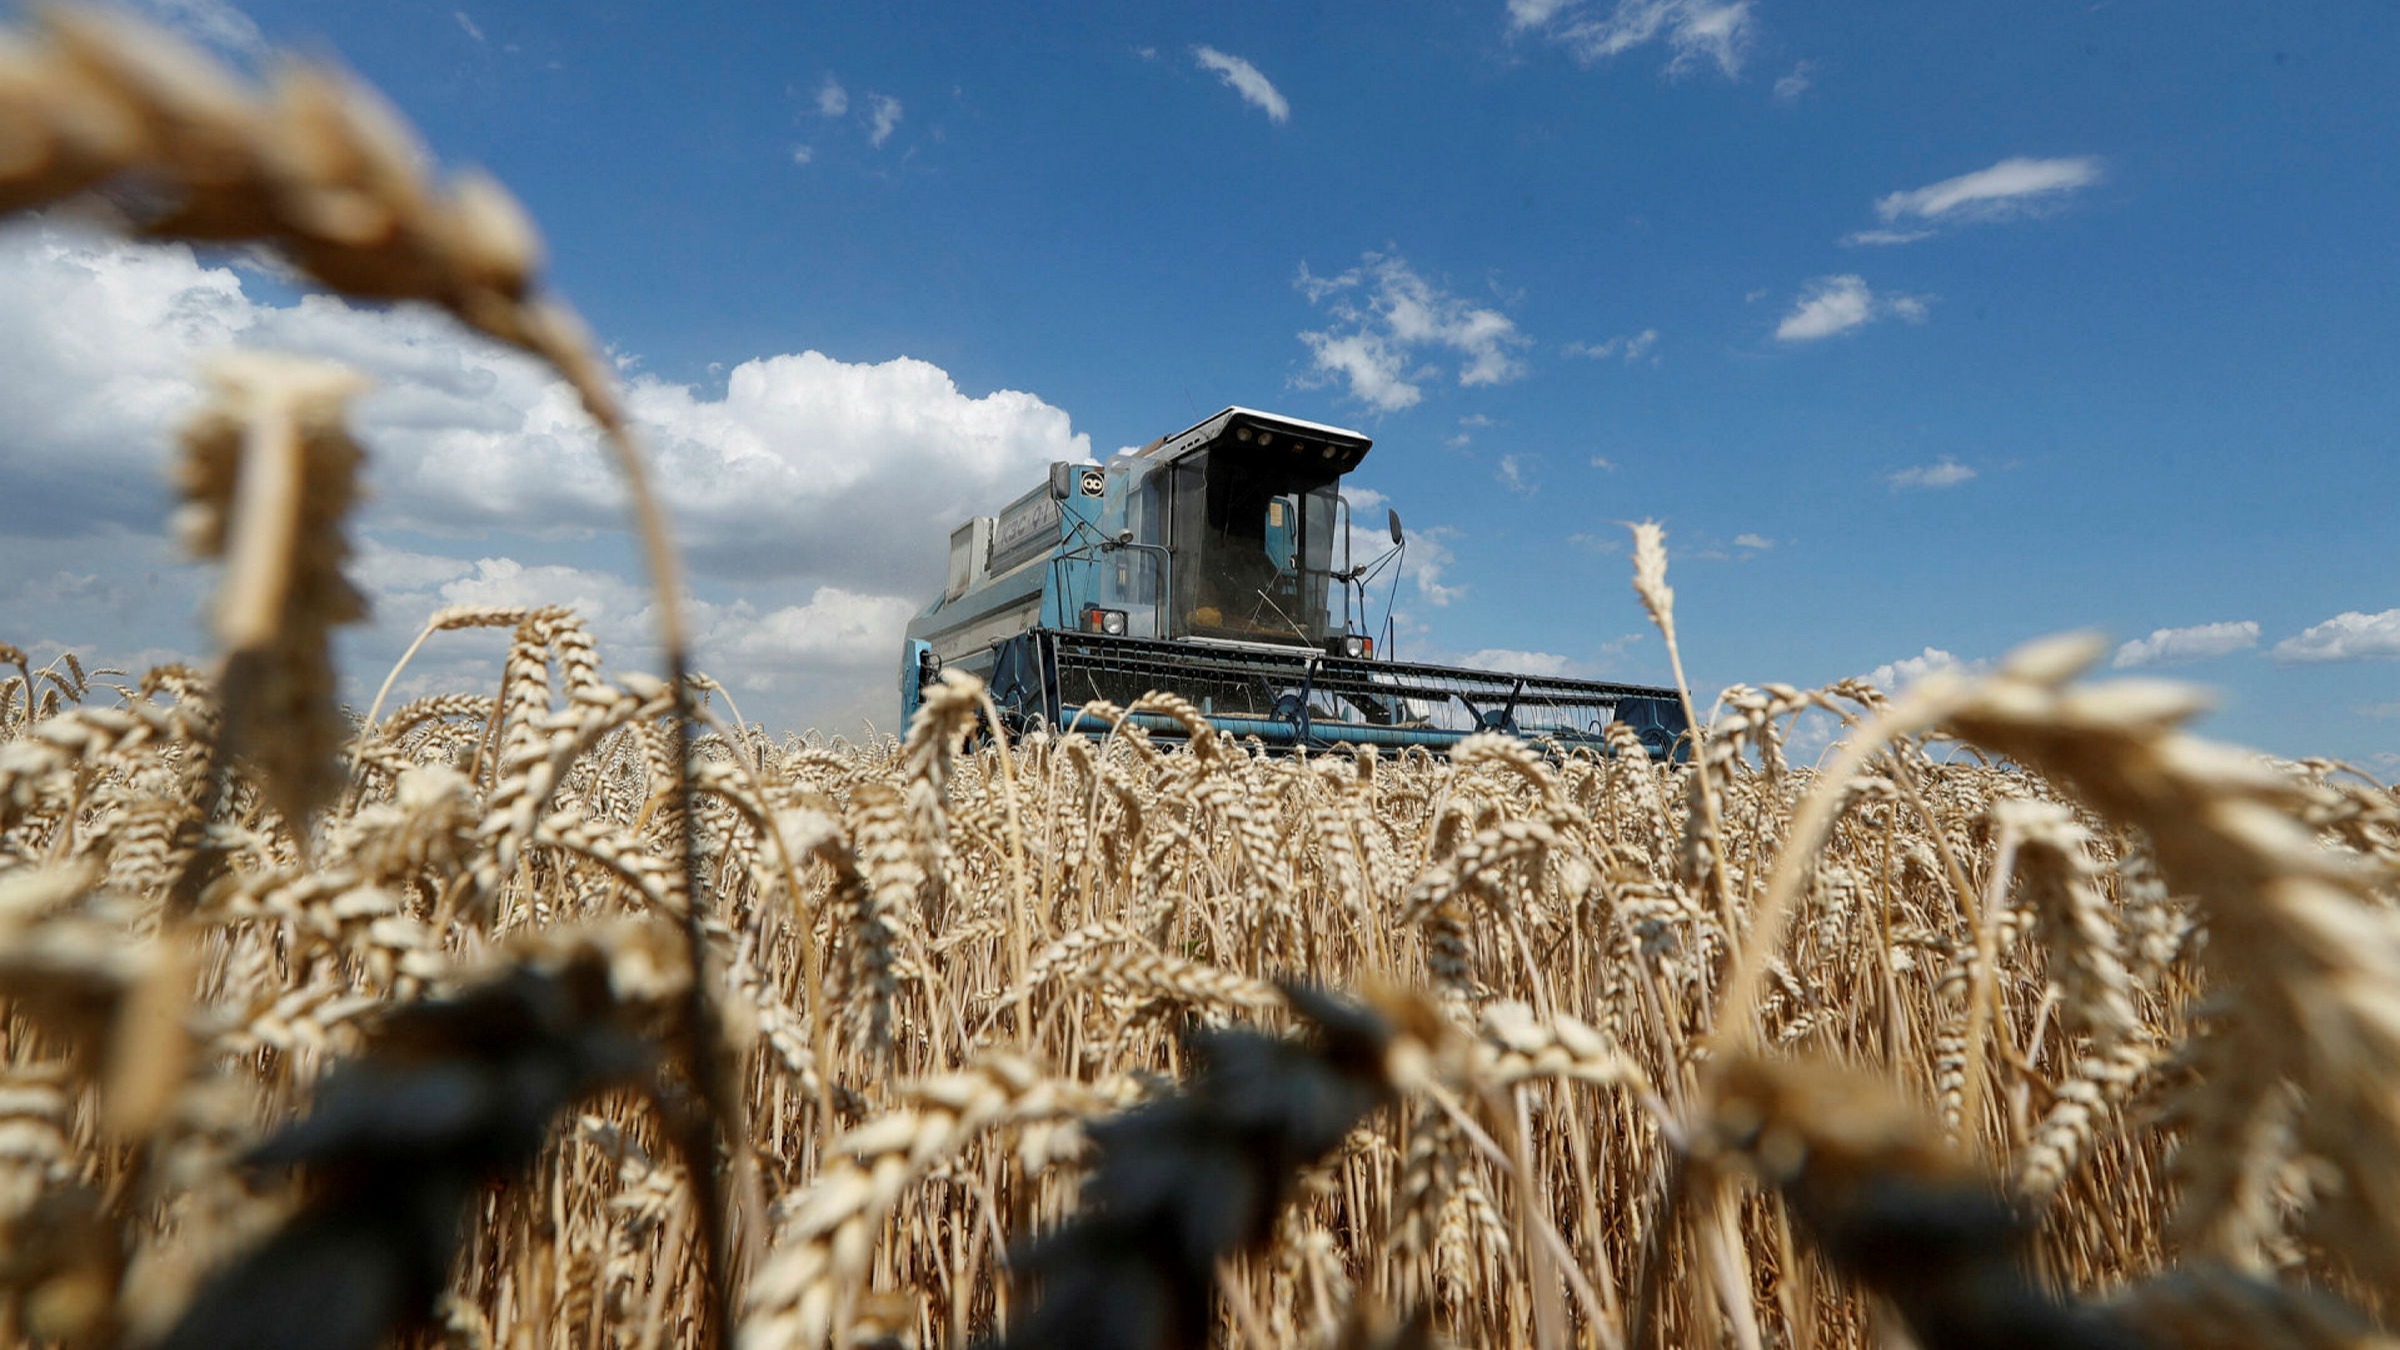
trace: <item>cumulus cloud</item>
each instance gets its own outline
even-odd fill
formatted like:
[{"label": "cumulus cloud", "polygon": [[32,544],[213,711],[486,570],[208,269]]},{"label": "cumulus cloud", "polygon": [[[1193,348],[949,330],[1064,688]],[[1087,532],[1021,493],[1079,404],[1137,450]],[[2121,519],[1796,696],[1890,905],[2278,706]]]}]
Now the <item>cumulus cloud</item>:
[{"label": "cumulus cloud", "polygon": [[1885,480],[1892,490],[1935,489],[1954,487],[1977,477],[1979,471],[1944,455],[1936,464],[1908,467],[1888,475]]},{"label": "cumulus cloud", "polygon": [[1386,412],[1402,410],[1421,402],[1422,389],[1405,376],[1403,353],[1377,333],[1362,331],[1338,332],[1307,332],[1299,335],[1312,351],[1316,371],[1324,377],[1346,379],[1352,396],[1376,410]]},{"label": "cumulus cloud", "polygon": [[1445,607],[1468,593],[1464,584],[1450,584],[1446,579],[1456,560],[1452,544],[1462,536],[1454,526],[1437,526],[1411,529],[1406,535],[1407,551],[1401,565],[1404,578],[1411,583],[1418,599],[1434,607]]},{"label": "cumulus cloud", "polygon": [[1703,63],[1712,64],[1727,78],[1737,76],[1753,37],[1754,21],[1750,0],[1615,0],[1604,15],[1584,0],[1508,0],[1509,27],[1512,32],[1535,32],[1566,49],[1579,62],[1590,65],[1658,41],[1670,52],[1668,71],[1681,74]]},{"label": "cumulus cloud", "polygon": [[2372,614],[2355,611],[2345,612],[2277,643],[2268,653],[2274,660],[2287,663],[2314,663],[2400,657],[2400,607]]},{"label": "cumulus cloud", "polygon": [[1467,668],[1514,674],[1550,677],[1570,676],[1576,673],[1576,663],[1566,656],[1551,652],[1495,648],[1485,648],[1458,657],[1458,664]]},{"label": "cumulus cloud", "polygon": [[[164,492],[156,467],[179,416],[197,402],[197,365],[228,345],[269,347],[338,359],[363,371],[376,386],[357,408],[361,435],[375,452],[379,519],[439,534],[536,522],[552,538],[619,528],[624,497],[570,391],[529,360],[463,334],[447,320],[419,309],[367,310],[315,295],[287,305],[253,297],[233,270],[203,265],[186,247],[144,248],[43,227],[0,237],[0,348],[12,378],[0,384],[0,448],[17,490],[0,495],[0,528],[38,531],[61,516],[147,523],[163,514]],[[659,482],[698,565],[729,576],[816,575],[843,585],[896,576],[938,579],[939,541],[921,548],[895,526],[959,518],[1014,493],[1056,459],[1086,460],[1091,448],[1063,411],[1016,390],[969,397],[939,367],[905,357],[868,364],[807,352],[741,361],[719,391],[637,375],[624,396],[660,467]]]},{"label": "cumulus cloud", "polygon": [[2116,652],[2112,664],[2115,668],[2128,669],[2151,666],[2183,664],[2218,657],[2257,646],[2261,629],[2255,621],[2234,621],[2154,630],[2149,636],[2125,642]]},{"label": "cumulus cloud", "polygon": [[[799,603],[767,603],[751,596],[709,598],[689,593],[684,606],[701,668],[741,695],[767,695],[766,702],[743,707],[747,716],[798,707],[811,724],[852,728],[867,720],[893,723],[897,707],[888,707],[887,673],[895,667],[905,626],[917,607],[908,597],[870,595],[836,586],[816,586]],[[511,556],[460,557],[388,547],[369,542],[350,571],[382,620],[361,651],[392,649],[425,615],[445,606],[570,606],[590,629],[610,670],[645,668],[655,661],[655,608],[650,590],[618,570],[561,563],[529,563]],[[444,637],[399,689],[404,698],[484,678],[497,656],[490,643]]]},{"label": "cumulus cloud", "polygon": [[1653,327],[1636,334],[1613,337],[1599,343],[1572,342],[1562,349],[1566,356],[1597,360],[1621,359],[1628,363],[1638,362],[1651,353],[1661,335]]},{"label": "cumulus cloud", "polygon": [[1193,47],[1193,57],[1200,67],[1216,74],[1226,86],[1235,90],[1244,101],[1266,113],[1270,120],[1279,124],[1287,122],[1291,113],[1288,102],[1263,73],[1248,60],[1205,45]]},{"label": "cumulus cloud", "polygon": [[1877,295],[1858,274],[1845,274],[1817,278],[1809,282],[1774,332],[1777,340],[1788,343],[1807,342],[1831,337],[1885,318],[1898,318],[1910,323],[1922,323],[1929,313],[1929,302],[1925,297],[1888,293]]},{"label": "cumulus cloud", "polygon": [[[193,576],[162,537],[170,505],[164,471],[175,426],[198,401],[198,371],[211,353],[235,346],[267,347],[344,360],[375,382],[353,417],[370,457],[361,583],[386,598],[404,630],[453,597],[510,595],[565,603],[630,620],[644,603],[630,555],[595,565],[624,529],[624,497],[571,393],[532,362],[474,338],[426,310],[364,310],[320,295],[288,300],[179,246],[141,248],[39,223],[0,233],[0,331],[0,473],[0,538],[33,551],[0,575],[49,578],[62,558],[89,559],[97,590],[59,579],[0,612],[11,635],[75,637],[55,624],[72,613],[84,642],[128,649],[190,639],[197,591],[155,578]],[[762,651],[766,638],[890,631],[939,583],[947,527],[1031,486],[1051,461],[1089,459],[1091,446],[1061,410],[1023,392],[964,393],[941,368],[907,357],[857,364],[812,351],[743,360],[710,388],[636,375],[624,389],[706,603],[732,613],[716,661]],[[881,697],[884,676],[853,673],[791,705],[802,713],[862,689]],[[823,669],[848,671],[847,656],[823,655]],[[869,661],[879,673],[895,652],[877,648]]]},{"label": "cumulus cloud", "polygon": [[1801,59],[1790,72],[1777,80],[1773,87],[1773,95],[1778,102],[1788,103],[1797,101],[1813,84],[1814,62]]},{"label": "cumulus cloud", "polygon": [[718,640],[712,643],[741,673],[748,687],[765,690],[793,680],[807,678],[809,665],[884,672],[894,666],[905,627],[919,606],[905,598],[862,594],[829,585],[813,589],[806,604],[782,606],[762,613],[747,604],[716,607],[708,617]]},{"label": "cumulus cloud", "polygon": [[[1418,525],[1405,529],[1406,550],[1397,558],[1398,576],[1416,600],[1435,607],[1445,606],[1465,592],[1465,587],[1447,584],[1443,578],[1456,561],[1450,544],[1460,536],[1455,527]],[[1345,480],[1341,493],[1350,505],[1346,560],[1355,565],[1373,565],[1394,552],[1386,513],[1392,500],[1381,492]],[[1386,586],[1392,584],[1393,573],[1380,570],[1371,585],[1371,608],[1380,613]],[[1424,637],[1425,626],[1405,624],[1403,629]]]},{"label": "cumulus cloud", "polygon": [[2000,221],[2055,209],[2068,194],[2102,181],[2102,166],[2096,157],[2064,158],[2009,157],[1987,168],[1914,189],[1889,193],[1876,202],[1876,213],[1887,223],[1909,220],[1947,223]]},{"label": "cumulus cloud", "polygon": [[816,105],[821,115],[830,118],[841,117],[848,112],[850,105],[849,95],[844,86],[829,74],[820,85],[816,94]]},{"label": "cumulus cloud", "polygon": [[1458,358],[1457,383],[1465,387],[1499,384],[1521,377],[1527,369],[1517,354],[1530,344],[1504,313],[1450,294],[1418,274],[1399,255],[1368,253],[1358,266],[1331,277],[1317,277],[1303,264],[1296,285],[1312,304],[1323,306],[1334,322],[1331,327],[1298,335],[1310,351],[1316,380],[1344,379],[1352,396],[1377,411],[1392,412],[1413,406],[1422,400],[1421,380],[1440,376],[1440,368],[1419,362],[1419,353],[1445,350]]},{"label": "cumulus cloud", "polygon": [[1860,678],[1879,689],[1888,692],[1895,692],[1938,671],[1956,671],[1966,674],[1976,674],[1986,669],[1990,663],[1983,660],[1963,661],[1952,653],[1927,645],[1919,654],[1880,665]]},{"label": "cumulus cloud", "polygon": [[869,97],[869,145],[876,148],[882,147],[891,137],[903,118],[903,106],[897,98],[872,93]]}]

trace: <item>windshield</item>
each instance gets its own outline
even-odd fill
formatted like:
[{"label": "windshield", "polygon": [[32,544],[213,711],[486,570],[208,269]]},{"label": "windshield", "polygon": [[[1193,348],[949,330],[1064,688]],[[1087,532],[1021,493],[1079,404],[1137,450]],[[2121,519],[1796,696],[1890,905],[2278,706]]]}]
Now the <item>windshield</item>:
[{"label": "windshield", "polygon": [[1213,451],[1185,457],[1174,468],[1175,616],[1178,634],[1316,646],[1342,633],[1344,617],[1332,571],[1338,476],[1287,461],[1265,464]]}]

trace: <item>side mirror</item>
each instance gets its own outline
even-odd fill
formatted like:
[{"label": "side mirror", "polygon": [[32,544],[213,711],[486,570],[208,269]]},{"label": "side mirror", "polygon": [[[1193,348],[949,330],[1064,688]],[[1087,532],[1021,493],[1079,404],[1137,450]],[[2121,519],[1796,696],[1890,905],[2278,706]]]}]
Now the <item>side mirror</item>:
[{"label": "side mirror", "polygon": [[1390,538],[1395,547],[1401,546],[1405,543],[1401,521],[1395,509],[1387,509],[1388,527]]}]

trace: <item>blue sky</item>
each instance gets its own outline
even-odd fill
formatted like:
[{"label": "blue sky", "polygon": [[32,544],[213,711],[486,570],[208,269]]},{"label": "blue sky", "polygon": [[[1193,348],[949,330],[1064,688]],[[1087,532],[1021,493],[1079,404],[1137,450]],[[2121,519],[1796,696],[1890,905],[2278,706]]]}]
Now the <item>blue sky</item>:
[{"label": "blue sky", "polygon": [[[1622,520],[1667,523],[1687,662],[1698,684],[1819,681],[1989,659],[2042,632],[2096,626],[2127,642],[2117,663],[2220,687],[2216,733],[2286,754],[2331,753],[2400,773],[2400,456],[2400,15],[2384,4],[1801,5],[1787,0],[1511,0],[1318,8],[1119,4],[1064,22],[1053,6],[355,4],[150,0],[151,13],[246,62],[270,44],[337,53],[413,118],[444,163],[485,165],[519,193],[548,235],[554,280],[617,353],[656,432],[698,560],[708,663],[771,725],[885,723],[897,620],[929,594],[948,525],[1015,495],[1053,455],[1111,454],[1236,402],[1359,427],[1379,442],[1359,476],[1409,521],[1416,575],[1399,593],[1408,655],[1505,659],[1630,679],[1666,673],[1628,587]],[[0,471],[14,464],[24,511],[0,510],[6,637],[138,654],[197,642],[148,482],[188,359],[213,340],[344,352],[384,388],[362,411],[379,481],[367,571],[383,615],[351,648],[367,684],[434,604],[571,592],[632,650],[642,617],[609,486],[576,434],[540,417],[541,379],[423,316],[362,314],[296,296],[255,264],[187,254],[138,261],[53,219],[0,238],[0,282],[32,297],[0,344],[39,376],[0,396]],[[87,313],[96,294],[153,316],[81,357],[38,348],[43,316]],[[492,652],[463,640],[428,663],[429,684],[482,669]],[[117,390],[65,411],[48,404],[79,377]],[[73,479],[97,455],[125,468],[108,489]]]}]

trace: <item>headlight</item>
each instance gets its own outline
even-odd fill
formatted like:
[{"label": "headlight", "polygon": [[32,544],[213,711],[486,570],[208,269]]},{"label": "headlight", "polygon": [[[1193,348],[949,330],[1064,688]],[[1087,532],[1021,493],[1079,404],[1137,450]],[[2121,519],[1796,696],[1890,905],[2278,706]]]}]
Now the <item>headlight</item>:
[{"label": "headlight", "polygon": [[1358,636],[1353,635],[1345,638],[1343,642],[1343,654],[1350,658],[1360,658],[1366,655],[1368,651],[1366,640]]},{"label": "headlight", "polygon": [[1095,606],[1087,608],[1084,614],[1084,630],[1114,636],[1124,636],[1127,632],[1127,614],[1123,611],[1104,609]]}]

